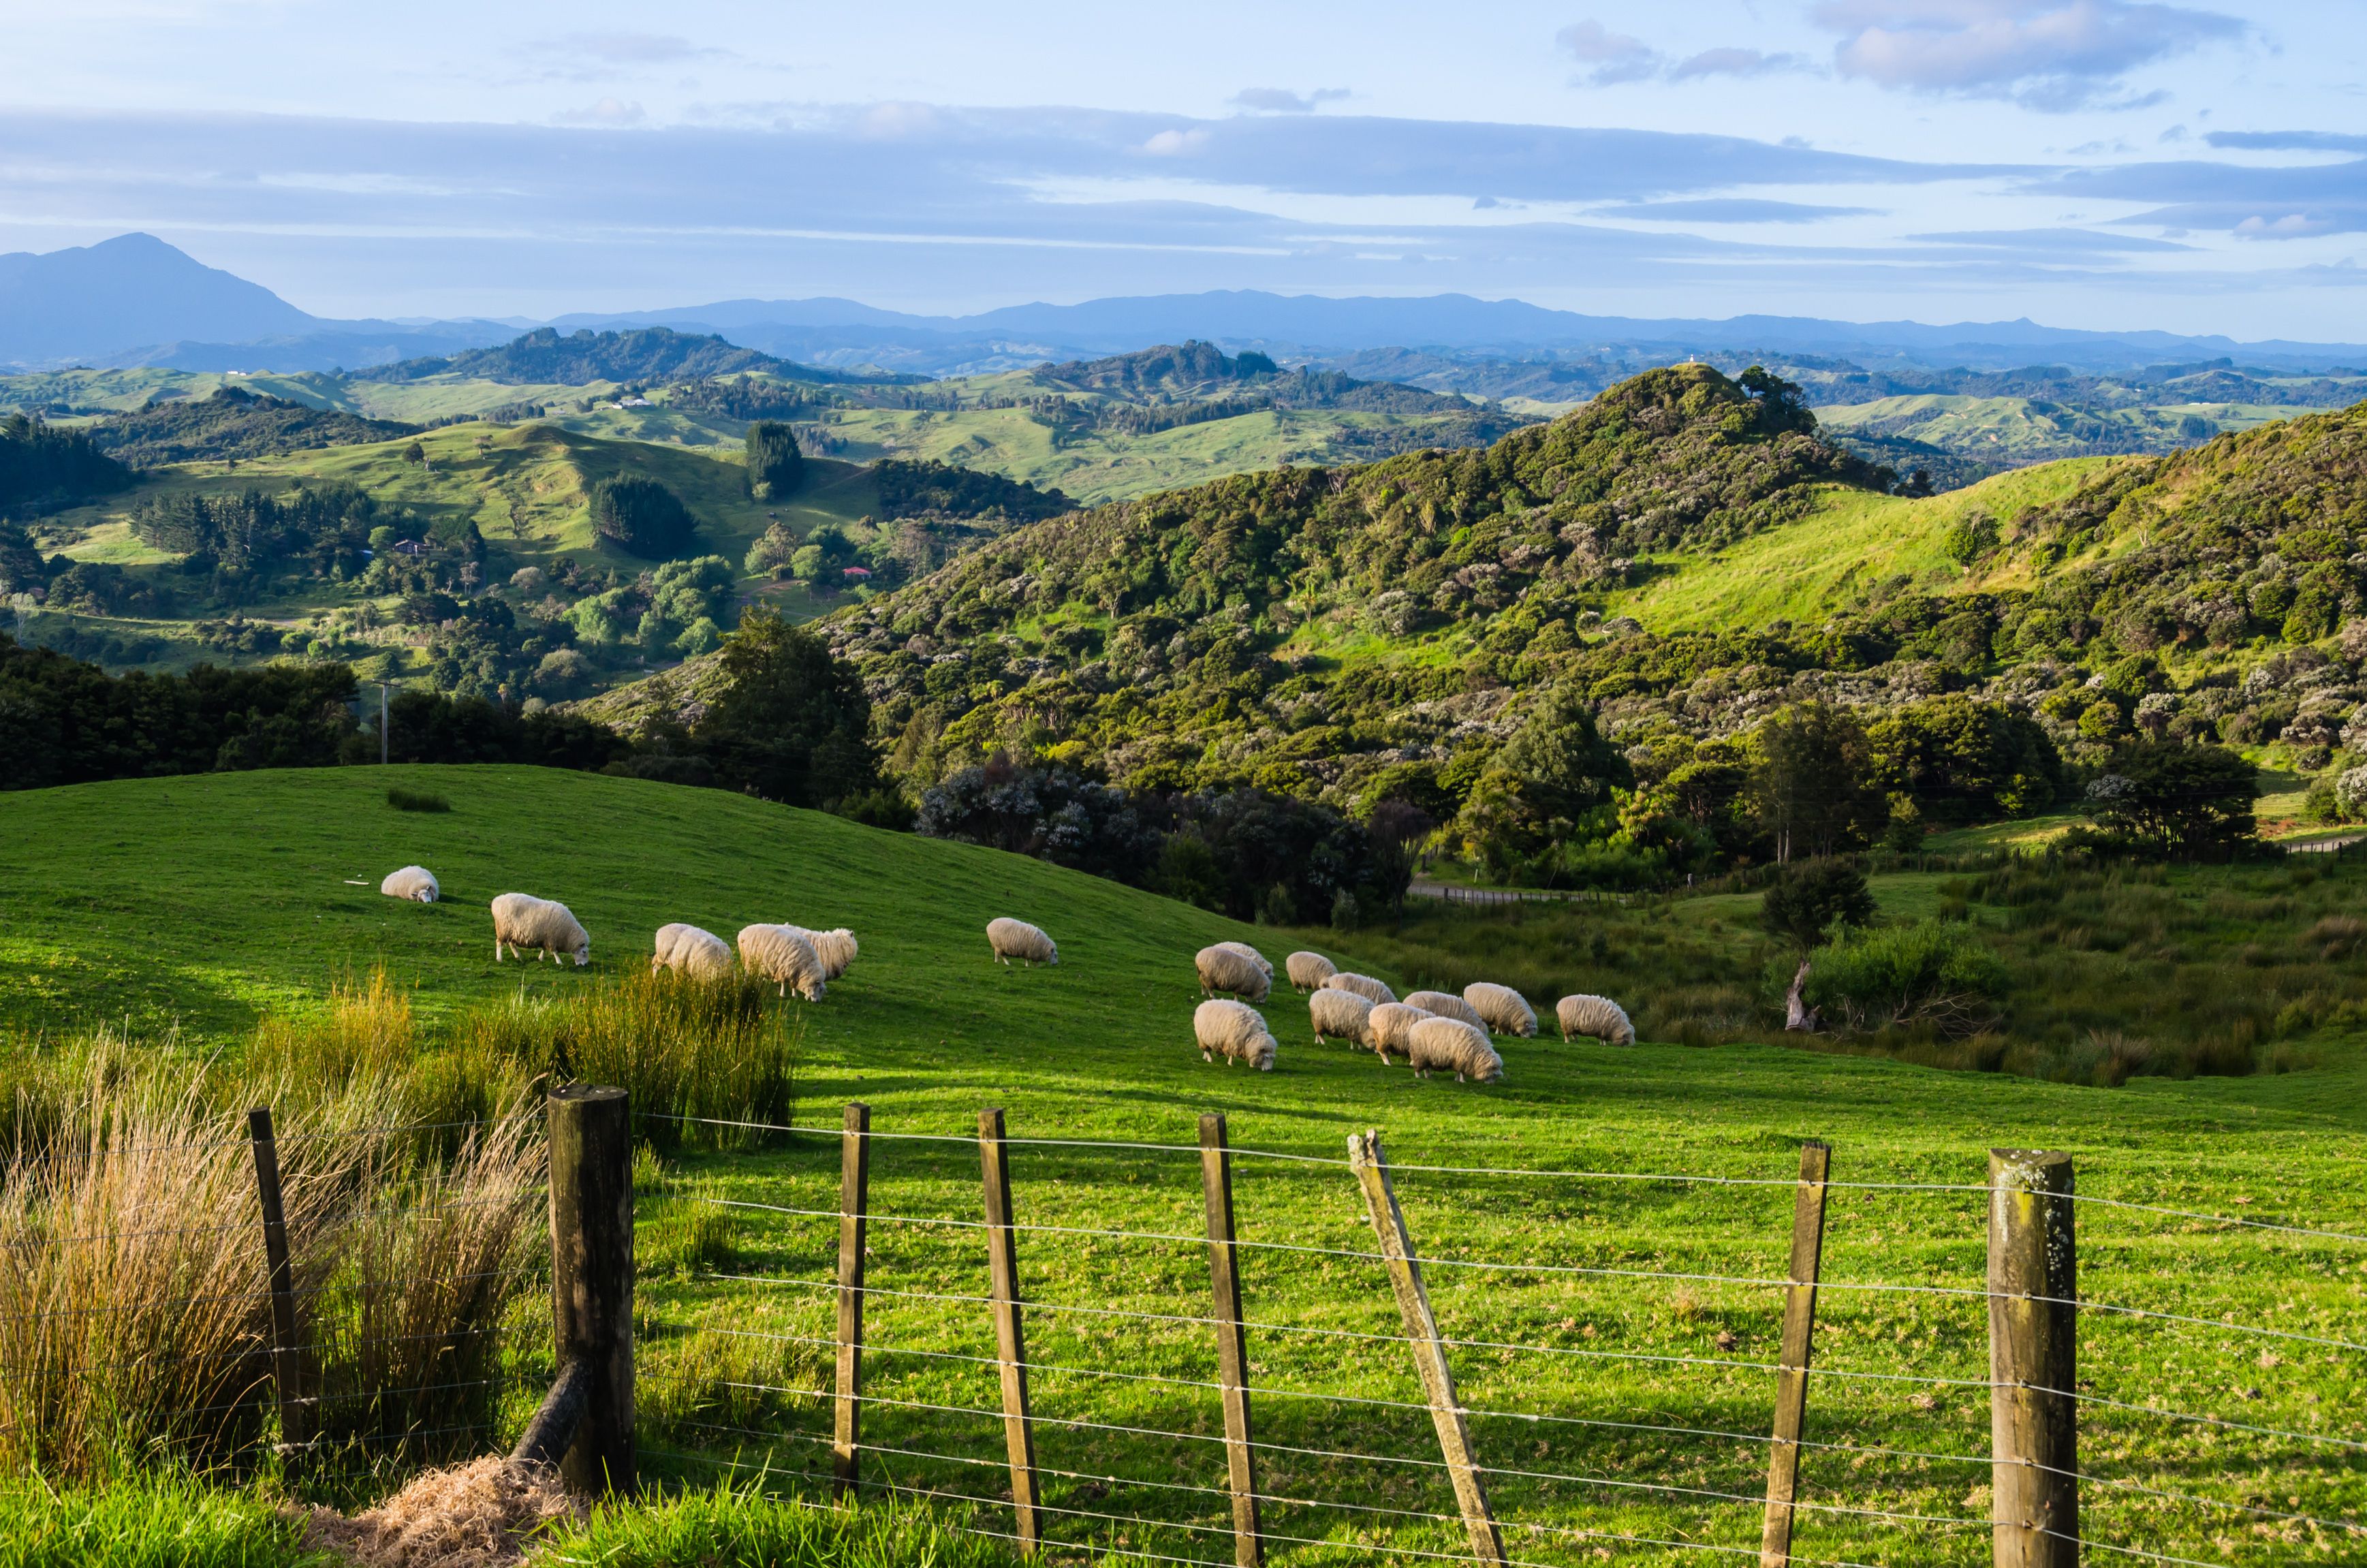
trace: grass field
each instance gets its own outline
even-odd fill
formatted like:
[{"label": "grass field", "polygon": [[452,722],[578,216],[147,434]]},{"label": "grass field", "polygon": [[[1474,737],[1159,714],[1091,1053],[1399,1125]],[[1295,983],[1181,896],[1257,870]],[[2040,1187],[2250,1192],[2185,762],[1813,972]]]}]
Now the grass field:
[{"label": "grass field", "polygon": [[[1781,1277],[1798,1142],[1830,1139],[1838,1180],[1978,1184],[1993,1144],[2071,1149],[2084,1194],[2366,1233],[2367,1076],[2359,1055],[2278,1077],[2136,1081],[2109,1092],[1763,1046],[1611,1048],[1511,1040],[1501,1085],[1421,1081],[1343,1047],[1315,1048],[1286,990],[1266,1007],[1285,1047],[1271,1075],[1203,1064],[1189,1042],[1193,949],[1224,936],[1257,940],[1273,957],[1306,940],[1401,983],[1387,937],[1253,931],[1171,902],[994,852],[900,836],[710,791],[533,769],[410,768],[400,782],[448,797],[449,814],[396,813],[371,769],[131,781],[0,797],[0,1017],[20,1034],[121,1020],[139,1040],[235,1050],[263,1012],[318,1008],[332,980],[383,964],[431,1027],[504,994],[572,992],[641,964],[654,926],[685,918],[728,934],[753,919],[854,926],[863,957],[823,1003],[801,1007],[800,1125],[824,1130],[858,1096],[882,1133],[936,1133],[953,1142],[882,1142],[875,1158],[874,1212],[963,1221],[978,1215],[977,1110],[1005,1106],[1014,1137],[1190,1144],[1197,1112],[1225,1110],[1236,1145],[1337,1161],[1347,1132],[1379,1126],[1400,1165],[1764,1177],[1768,1187],[1401,1172],[1399,1192],[1425,1256],[1495,1264],[1429,1271],[1469,1406],[1480,1448],[1502,1514],[1529,1561],[1580,1563],[1618,1545],[1585,1530],[1732,1547],[1755,1545],[1779,1299],[1752,1279]],[[2086,1511],[2100,1541],[2230,1564],[2355,1561],[2358,1540],[2278,1515],[2356,1518],[2367,1506],[2366,1356],[2342,1346],[2257,1336],[2251,1325],[2358,1345],[2367,1335],[2367,1247],[2179,1217],[2090,1206],[2080,1213],[2082,1292],[2201,1321],[2084,1317],[2081,1381],[2085,1433]],[[1161,1487],[1221,1485],[1222,1457],[1206,1443],[1058,1423],[1214,1433],[1213,1347],[1190,1318],[1204,1297],[1196,1162],[1189,1153],[1026,1144],[1013,1158],[1023,1220],[1183,1240],[1031,1232],[1021,1239],[1043,1458],[1059,1540],[1222,1560],[1221,1498]],[[771,1460],[779,1485],[815,1466],[827,1372],[827,1295],[790,1282],[830,1275],[835,1222],[777,1211],[835,1208],[835,1136],[797,1133],[735,1153],[685,1146],[644,1204],[643,1440],[652,1472],[706,1483],[717,1460]],[[1972,1562],[1986,1553],[1986,1396],[1984,1332],[1978,1299],[1833,1288],[1823,1307],[1818,1365],[1909,1381],[1818,1380],[1808,1455],[1802,1554],[1882,1563]],[[1251,1335],[1267,1490],[1277,1496],[1451,1515],[1424,1415],[1419,1395],[1381,1277],[1360,1257],[1260,1247],[1244,1265]],[[881,1220],[872,1229],[872,1284],[925,1295],[874,1301],[871,1442],[971,1462],[872,1455],[875,1479],[991,1498],[1000,1492],[998,1422],[915,1406],[993,1407],[991,1330],[970,1296],[984,1281],[975,1231]],[[1826,1249],[1828,1280],[1978,1289],[1982,1251],[1978,1192],[1838,1191]],[[1238,1199],[1246,1240],[1369,1253],[1372,1235],[1342,1165],[1243,1158]],[[594,935],[590,971],[493,963],[484,901],[513,887],[567,901]],[[1339,1544],[1282,1553],[1312,1563],[1398,1548],[1457,1551],[1450,1524],[1277,1503],[1270,1530]],[[1061,941],[1059,967],[1012,971],[990,963],[980,926],[1000,913],[1036,918]],[[410,859],[437,870],[448,902],[416,907],[379,898],[376,879]],[[1686,1547],[1617,1546],[1621,1562],[1693,1561]],[[1869,1507],[1963,1522],[1886,1525],[1835,1509]],[[2239,1424],[2199,1426],[2146,1414],[2146,1403]],[[1060,1308],[1170,1313],[1150,1323]]]},{"label": "grass field", "polygon": [[1958,394],[1920,394],[1886,397],[1862,403],[1821,406],[1816,410],[1819,424],[1835,432],[1906,437],[1966,456],[2003,463],[2030,464],[2087,455],[2106,439],[2105,450],[2169,451],[2197,439],[2180,422],[2196,417],[2208,423],[2204,434],[2249,429],[2265,423],[2324,411],[2318,408],[2232,403],[2176,403],[2119,409],[2069,409],[2023,397],[1986,397]]}]

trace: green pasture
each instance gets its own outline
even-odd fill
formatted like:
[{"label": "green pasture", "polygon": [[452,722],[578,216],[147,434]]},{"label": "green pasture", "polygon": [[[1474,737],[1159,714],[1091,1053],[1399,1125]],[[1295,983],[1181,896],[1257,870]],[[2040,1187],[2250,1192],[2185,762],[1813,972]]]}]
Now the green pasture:
[{"label": "green pasture", "polygon": [[[158,1049],[234,1051],[265,1011],[317,1009],[333,982],[384,965],[434,1028],[515,991],[561,994],[643,964],[656,925],[685,919],[729,936],[752,920],[854,927],[863,954],[821,1004],[786,1003],[800,1031],[799,1131],[727,1149],[700,1130],[649,1125],[663,1161],[643,1199],[642,1443],[651,1474],[707,1485],[723,1470],[810,1494],[825,1449],[831,1269],[836,1209],[838,1108],[859,1097],[875,1108],[870,1275],[874,1298],[866,1475],[882,1484],[979,1497],[995,1528],[1002,1432],[994,1407],[991,1330],[981,1295],[984,1255],[978,1219],[977,1112],[1005,1107],[1013,1137],[1166,1145],[1135,1150],[1025,1143],[1012,1156],[1020,1220],[1020,1254],[1052,1536],[1063,1541],[1227,1561],[1222,1456],[1208,1334],[1195,1123],[1221,1109],[1243,1154],[1237,1174],[1259,1431],[1280,1562],[1461,1550],[1452,1507],[1412,1370],[1343,1153],[1350,1131],[1382,1128],[1469,1407],[1492,1489],[1522,1559],[1691,1562],[1689,1544],[1755,1547],[1780,1304],[1782,1277],[1800,1141],[1830,1140],[1837,1180],[1977,1186],[1992,1145],[2069,1148],[2087,1195],[2367,1234],[2367,1074],[2355,1051],[2274,1077],[2135,1080],[2110,1091],[1772,1046],[1506,1040],[1501,1085],[1428,1079],[1308,1037],[1302,1003],[1285,989],[1263,1008],[1284,1046],[1273,1074],[1204,1064],[1191,1043],[1195,949],[1229,936],[1282,954],[1308,943],[1405,987],[1467,961],[1517,978],[1546,960],[1648,1011],[1656,949],[1621,927],[1591,973],[1586,942],[1561,929],[1482,931],[1263,932],[1150,895],[997,852],[902,836],[713,791],[534,769],[421,767],[264,773],[119,782],[0,797],[0,1020],[28,1042],[108,1023]],[[2093,1204],[2079,1214],[2083,1293],[2197,1322],[2084,1314],[2084,1415],[2087,1528],[2110,1544],[2233,1564],[2355,1562],[2359,1540],[2304,1520],[2361,1517],[2367,1491],[2367,1244]],[[1977,1297],[1847,1290],[1850,1284],[1980,1288],[1983,1199],[1979,1191],[1840,1188],[1832,1196],[1818,1364],[1835,1372],[1814,1386],[1806,1477],[1804,1559],[1967,1563],[1987,1551],[1986,1311]],[[590,971],[493,962],[485,901],[513,888],[568,902],[593,935]],[[1035,919],[1061,943],[1058,967],[1010,970],[991,961],[981,926],[1000,914]],[[377,879],[409,860],[437,871],[447,902],[419,907],[380,898]],[[1745,1177],[1766,1187],[1480,1174],[1421,1166]],[[447,797],[448,814],[390,810],[389,782]],[[1931,878],[1891,890],[1902,903],[1946,896]],[[1953,1522],[1881,1522],[1866,1507]]]}]

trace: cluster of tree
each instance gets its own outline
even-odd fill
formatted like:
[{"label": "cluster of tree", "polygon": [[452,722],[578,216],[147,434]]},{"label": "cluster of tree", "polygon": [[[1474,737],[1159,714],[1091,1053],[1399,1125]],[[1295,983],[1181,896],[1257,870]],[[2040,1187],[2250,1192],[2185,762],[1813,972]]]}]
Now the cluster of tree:
[{"label": "cluster of tree", "polygon": [[547,404],[525,400],[501,403],[475,413],[443,415],[425,421],[417,428],[429,430],[472,423],[507,425],[532,422],[545,418],[549,411]]},{"label": "cluster of tree", "polygon": [[396,525],[384,519],[376,499],[356,485],[340,483],[309,485],[300,481],[295,488],[276,494],[257,487],[225,494],[172,493],[146,496],[131,510],[130,522],[135,535],[158,549],[185,556],[181,570],[192,575],[216,571],[232,579],[264,574],[291,565],[312,576],[340,580],[361,574],[367,565],[375,529],[387,528],[391,543]]},{"label": "cluster of tree", "polygon": [[803,479],[803,456],[794,431],[787,425],[764,419],[750,426],[744,439],[745,477],[751,497],[760,503],[785,501],[797,491]]},{"label": "cluster of tree", "polygon": [[934,516],[960,518],[991,517],[1014,522],[1035,521],[1073,511],[1076,504],[1060,490],[1042,490],[1030,483],[932,460],[884,460],[871,469],[884,517],[897,518]]},{"label": "cluster of tree", "polygon": [[679,496],[659,481],[643,475],[628,473],[601,478],[591,486],[589,503],[595,534],[629,553],[647,560],[666,561],[687,553],[697,543],[697,520]]},{"label": "cluster of tree", "polygon": [[[731,344],[718,335],[695,335],[661,327],[601,333],[583,328],[565,336],[553,328],[535,329],[503,346],[416,358],[349,373],[354,381],[402,382],[446,375],[517,384],[586,384],[597,381],[648,383],[698,380],[751,371],[805,371],[774,357]],[[827,372],[818,372],[811,379],[832,380]]]},{"label": "cluster of tree", "polygon": [[596,649],[631,647],[651,655],[689,657],[713,651],[720,643],[736,586],[736,574],[724,557],[710,555],[667,562],[635,579],[578,599],[566,612],[565,621],[582,646]]},{"label": "cluster of tree", "polygon": [[744,374],[734,378],[706,380],[679,383],[667,390],[667,406],[687,413],[749,421],[810,418],[818,409],[843,405],[844,397],[810,386],[758,380]]},{"label": "cluster of tree", "polygon": [[1411,866],[1403,846],[1325,807],[1253,790],[1194,793],[1129,791],[1059,768],[1024,767],[998,757],[953,774],[924,793],[913,826],[921,834],[997,847],[1152,890],[1206,908],[1271,925],[1330,921],[1349,927],[1401,904]]},{"label": "cluster of tree", "polygon": [[207,399],[153,398],[139,411],[101,421],[89,432],[93,445],[137,469],[196,460],[243,460],[313,449],[385,441],[417,433],[419,426],[369,419],[341,410],[311,408],[300,403],[225,384]]},{"label": "cluster of tree", "polygon": [[134,477],[127,466],[100,449],[85,431],[57,429],[40,420],[17,413],[0,421],[0,506],[27,516],[125,488]]}]

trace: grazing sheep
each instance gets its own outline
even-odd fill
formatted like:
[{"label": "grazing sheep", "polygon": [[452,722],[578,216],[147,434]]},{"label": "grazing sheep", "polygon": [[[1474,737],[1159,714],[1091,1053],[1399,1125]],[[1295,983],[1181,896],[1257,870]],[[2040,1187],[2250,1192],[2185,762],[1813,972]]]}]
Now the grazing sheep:
[{"label": "grazing sheep", "polygon": [[436,903],[440,895],[440,886],[436,877],[422,866],[411,865],[391,873],[381,881],[380,892],[385,896],[426,903]]},{"label": "grazing sheep", "polygon": [[1271,987],[1270,972],[1243,954],[1236,944],[1206,947],[1195,954],[1195,967],[1205,994],[1212,996],[1218,992],[1230,992],[1252,1003],[1265,1001]]},{"label": "grazing sheep", "polygon": [[1228,950],[1235,952],[1248,959],[1263,970],[1271,981],[1274,971],[1273,966],[1257,949],[1248,944],[1236,941],[1226,941],[1215,945]]},{"label": "grazing sheep", "polygon": [[1319,1045],[1332,1038],[1342,1039],[1354,1045],[1365,1045],[1366,1022],[1374,1006],[1353,993],[1328,989],[1315,991],[1309,997],[1309,1011],[1313,1030]]},{"label": "grazing sheep", "polygon": [[589,936],[564,904],[511,892],[496,896],[490,904],[495,929],[495,957],[500,962],[505,943],[513,958],[519,957],[523,949],[538,950],[538,961],[571,955],[579,968],[589,963]]},{"label": "grazing sheep", "polygon": [[1373,1006],[1366,1018],[1365,1040],[1387,1063],[1392,1056],[1410,1058],[1410,1035],[1413,1028],[1433,1016],[1408,1005],[1392,1002]]},{"label": "grazing sheep", "polygon": [[1502,1062],[1483,1030],[1456,1019],[1433,1017],[1416,1025],[1409,1036],[1410,1058],[1417,1076],[1427,1076],[1431,1071],[1454,1071],[1459,1083],[1467,1078],[1487,1083],[1502,1077]]},{"label": "grazing sheep", "polygon": [[1285,960],[1285,969],[1288,979],[1302,993],[1310,992],[1321,987],[1326,980],[1338,971],[1336,966],[1321,954],[1303,950],[1289,954]]},{"label": "grazing sheep", "polygon": [[1433,1016],[1455,1018],[1468,1024],[1484,1028],[1487,1022],[1475,1008],[1462,998],[1452,994],[1434,991],[1419,991],[1408,994],[1403,1000],[1404,1005],[1416,1007]]},{"label": "grazing sheep", "polygon": [[733,968],[732,949],[717,936],[699,927],[682,923],[669,923],[655,933],[651,971],[665,968],[698,979],[719,979],[729,975]]},{"label": "grazing sheep", "polygon": [[1059,960],[1057,946],[1046,933],[1032,924],[1002,916],[990,922],[987,930],[994,957],[1007,967],[1014,958],[1030,966],[1036,963],[1057,964]]},{"label": "grazing sheep", "polygon": [[1262,1071],[1271,1071],[1279,1047],[1261,1015],[1251,1006],[1237,1001],[1224,999],[1205,1001],[1195,1010],[1194,1028],[1205,1062],[1213,1062],[1215,1054],[1226,1055],[1229,1063],[1245,1061]]},{"label": "grazing sheep", "polygon": [[822,964],[825,980],[835,981],[843,975],[858,953],[857,942],[853,933],[844,927],[825,931],[816,931],[792,926],[784,927],[804,937],[814,949]]},{"label": "grazing sheep", "polygon": [[1375,978],[1352,972],[1335,972],[1322,983],[1324,987],[1347,991],[1359,995],[1376,1005],[1395,1003],[1399,1000],[1389,986]]},{"label": "grazing sheep", "polygon": [[1465,987],[1464,999],[1478,1015],[1478,1021],[1494,1033],[1534,1038],[1537,1031],[1536,1017],[1528,1003],[1513,989],[1482,981]]},{"label": "grazing sheep", "polygon": [[1557,1021],[1564,1041],[1580,1035],[1598,1037],[1611,1045],[1633,1045],[1637,1037],[1626,1012],[1611,999],[1592,994],[1574,994],[1561,998],[1557,1007]]},{"label": "grazing sheep", "polygon": [[793,984],[806,1001],[821,1001],[826,990],[824,967],[812,944],[794,927],[758,924],[742,928],[737,938],[742,965],[754,977],[777,981],[783,997]]}]

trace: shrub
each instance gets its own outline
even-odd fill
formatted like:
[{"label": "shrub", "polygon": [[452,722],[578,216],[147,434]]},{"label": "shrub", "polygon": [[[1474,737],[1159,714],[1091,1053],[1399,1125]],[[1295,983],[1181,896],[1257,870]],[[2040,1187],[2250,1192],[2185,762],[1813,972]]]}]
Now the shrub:
[{"label": "shrub", "polygon": [[1804,951],[1815,947],[1836,925],[1863,926],[1872,923],[1877,909],[1863,872],[1849,861],[1827,857],[1789,865],[1764,894],[1761,916],[1761,928]]},{"label": "shrub", "polygon": [[626,474],[600,480],[592,486],[590,501],[595,533],[630,554],[650,560],[668,560],[686,553],[696,541],[697,521],[677,495],[659,482],[640,475]]},{"label": "shrub", "polygon": [[1979,1032],[1996,1019],[1995,1001],[2005,993],[2009,978],[2003,960],[1964,926],[1933,921],[1856,932],[1844,927],[1837,940],[1815,950],[1805,996],[1813,1005],[1853,1033],[1914,1026],[1955,1038]]},{"label": "shrub", "polygon": [[396,787],[388,789],[386,799],[391,807],[400,812],[427,813],[448,813],[452,809],[448,799],[440,795]]}]

